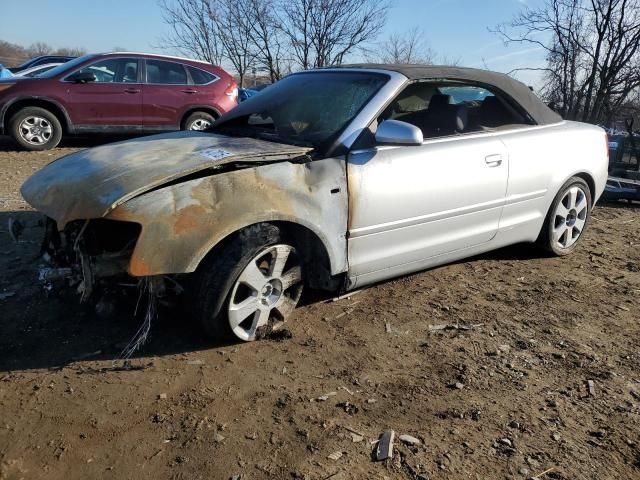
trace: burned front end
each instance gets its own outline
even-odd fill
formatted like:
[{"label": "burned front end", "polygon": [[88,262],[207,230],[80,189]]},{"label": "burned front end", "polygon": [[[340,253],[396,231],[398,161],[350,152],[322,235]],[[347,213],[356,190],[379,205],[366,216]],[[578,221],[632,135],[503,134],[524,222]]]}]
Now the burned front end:
[{"label": "burned front end", "polygon": [[67,223],[62,231],[58,230],[56,222],[50,218],[46,218],[45,233],[42,245],[42,256],[44,263],[39,272],[39,278],[50,289],[55,285],[73,287],[81,296],[82,300],[87,300],[103,287],[117,285],[124,287],[138,287],[138,280],[128,275],[127,268],[135,245],[142,228],[138,223],[117,221],[105,219],[77,220]]}]

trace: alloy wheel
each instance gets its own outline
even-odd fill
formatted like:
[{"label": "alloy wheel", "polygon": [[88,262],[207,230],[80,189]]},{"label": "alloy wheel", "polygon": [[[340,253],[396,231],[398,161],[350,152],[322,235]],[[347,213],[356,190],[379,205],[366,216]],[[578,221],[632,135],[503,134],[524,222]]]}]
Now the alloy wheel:
[{"label": "alloy wheel", "polygon": [[205,119],[196,119],[196,120],[192,122],[189,128],[189,130],[200,131],[204,130],[211,126],[211,122]]},{"label": "alloy wheel", "polygon": [[44,145],[50,140],[53,134],[53,127],[47,119],[42,117],[31,115],[33,116],[28,116],[21,121],[18,130],[21,137],[28,143],[32,145]]},{"label": "alloy wheel", "polygon": [[589,207],[586,194],[583,189],[579,186],[574,185],[566,190],[554,213],[554,220],[552,238],[556,246],[561,249],[567,249],[577,242],[586,224]]},{"label": "alloy wheel", "polygon": [[256,339],[262,329],[268,329],[277,328],[294,309],[299,301],[303,288],[301,263],[295,247],[284,244],[278,244],[264,249],[255,256],[241,272],[232,289],[228,306],[228,319],[231,330],[239,338],[246,341],[251,341]]}]

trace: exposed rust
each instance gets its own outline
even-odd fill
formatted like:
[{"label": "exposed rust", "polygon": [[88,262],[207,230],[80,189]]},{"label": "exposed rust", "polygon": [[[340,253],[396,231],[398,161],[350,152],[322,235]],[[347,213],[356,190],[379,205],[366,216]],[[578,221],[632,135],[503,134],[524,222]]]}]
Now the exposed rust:
[{"label": "exposed rust", "polygon": [[141,224],[143,228],[131,258],[129,273],[135,276],[190,272],[194,270],[202,258],[225,237],[251,224],[267,221],[288,221],[303,225],[316,234],[327,247],[333,270],[340,272],[346,270],[346,196],[344,162],[337,159],[327,159],[304,164],[296,164],[285,162],[223,173],[208,177],[196,179],[162,188],[133,199],[111,212],[106,218],[131,221]]},{"label": "exposed rust", "polygon": [[[74,153],[56,160],[31,176],[21,187],[21,194],[33,207],[56,221],[60,229],[73,220],[103,217],[122,203],[163,185],[204,170],[210,170],[215,174],[215,169],[227,164],[240,161],[247,163],[271,161],[281,161],[296,158],[309,152],[311,148],[281,144],[248,138],[233,138],[201,132],[175,132],[114,143]],[[222,153],[218,158],[211,158],[204,153],[212,150]]]},{"label": "exposed rust", "polygon": [[181,209],[174,224],[173,229],[174,234],[178,235],[185,234],[198,227],[203,217],[207,212],[201,205],[193,205]]},{"label": "exposed rust", "polygon": [[134,276],[148,276],[152,275],[152,270],[148,264],[142,259],[140,255],[136,255],[131,257],[129,265],[129,273]]}]

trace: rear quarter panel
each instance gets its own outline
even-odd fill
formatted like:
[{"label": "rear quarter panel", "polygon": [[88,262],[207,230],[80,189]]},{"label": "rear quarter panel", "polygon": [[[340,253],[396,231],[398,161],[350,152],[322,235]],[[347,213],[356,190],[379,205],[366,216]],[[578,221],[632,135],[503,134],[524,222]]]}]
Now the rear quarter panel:
[{"label": "rear quarter panel", "polygon": [[[501,243],[513,243],[513,241],[533,241],[537,238],[544,220],[554,198],[564,183],[573,176],[578,175],[587,176],[592,179],[594,186],[592,193],[594,203],[600,198],[607,180],[608,162],[608,154],[605,131],[598,127],[577,122],[565,121],[554,125],[527,128],[500,133],[499,137],[505,144],[509,153],[509,179],[505,205],[500,224],[500,237],[496,240]],[[517,238],[508,238],[512,231]]]}]

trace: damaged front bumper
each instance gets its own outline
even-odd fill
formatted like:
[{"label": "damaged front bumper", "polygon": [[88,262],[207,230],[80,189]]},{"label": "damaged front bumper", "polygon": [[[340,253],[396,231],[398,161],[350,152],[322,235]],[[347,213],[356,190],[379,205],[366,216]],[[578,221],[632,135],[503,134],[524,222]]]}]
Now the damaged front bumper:
[{"label": "damaged front bumper", "polygon": [[56,282],[66,282],[67,285],[76,289],[83,301],[88,300],[103,282],[114,283],[121,279],[120,285],[136,286],[137,282],[132,285],[127,270],[134,247],[141,230],[141,226],[137,223],[97,219],[70,222],[60,232],[54,220],[47,218],[41,252],[46,264],[39,269],[39,280],[50,286]]}]

